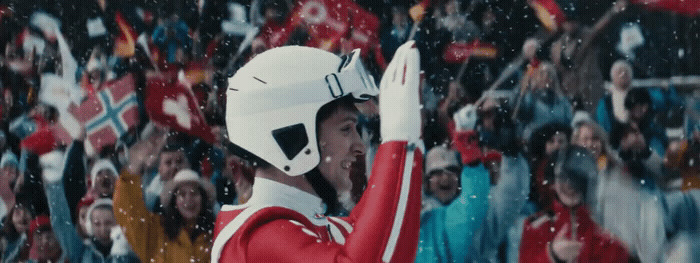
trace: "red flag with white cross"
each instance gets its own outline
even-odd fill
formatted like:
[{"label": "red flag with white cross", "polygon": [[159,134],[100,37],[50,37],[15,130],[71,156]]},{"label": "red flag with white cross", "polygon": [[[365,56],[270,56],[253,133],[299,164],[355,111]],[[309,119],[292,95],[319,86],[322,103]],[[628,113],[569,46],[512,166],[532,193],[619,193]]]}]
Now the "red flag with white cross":
[{"label": "red flag with white cross", "polygon": [[148,77],[147,84],[147,88],[145,92],[145,104],[147,113],[151,120],[161,125],[167,126],[179,131],[201,138],[210,143],[214,143],[214,136],[210,127],[207,123],[203,113],[201,110],[193,93],[186,85],[176,80],[171,80],[161,76]]}]

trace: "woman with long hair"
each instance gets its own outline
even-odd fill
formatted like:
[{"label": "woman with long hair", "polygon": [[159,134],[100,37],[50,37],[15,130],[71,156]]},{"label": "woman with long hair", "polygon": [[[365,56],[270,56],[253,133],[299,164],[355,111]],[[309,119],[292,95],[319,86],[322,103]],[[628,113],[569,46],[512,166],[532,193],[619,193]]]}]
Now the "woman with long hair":
[{"label": "woman with long hair", "polygon": [[138,143],[130,151],[131,159],[116,184],[114,196],[114,212],[117,223],[125,229],[124,233],[133,250],[142,262],[210,262],[211,234],[215,220],[212,209],[215,196],[214,186],[202,178],[194,171],[187,169],[179,171],[172,180],[167,182],[160,196],[163,207],[163,214],[155,214],[149,211],[144,204],[141,186],[141,177],[145,164],[144,160],[151,156],[158,155],[152,151],[161,147],[153,147],[154,140],[148,140]]}]

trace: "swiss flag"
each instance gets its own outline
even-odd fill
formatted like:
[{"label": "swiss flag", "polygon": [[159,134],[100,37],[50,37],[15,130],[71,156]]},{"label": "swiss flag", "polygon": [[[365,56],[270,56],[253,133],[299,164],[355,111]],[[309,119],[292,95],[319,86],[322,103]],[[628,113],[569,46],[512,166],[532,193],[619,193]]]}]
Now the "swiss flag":
[{"label": "swiss flag", "polygon": [[194,95],[190,89],[184,84],[175,80],[171,80],[161,76],[153,76],[148,78],[147,83],[147,88],[145,92],[145,104],[148,115],[150,119],[159,124],[171,127],[179,131],[201,138],[210,143],[214,143],[214,136],[210,127],[207,123]]},{"label": "swiss flag", "polygon": [[119,138],[138,123],[138,107],[137,98],[134,88],[135,83],[132,75],[128,74],[118,79],[104,83],[101,89],[92,96],[88,96],[88,98],[78,106],[72,105],[69,110],[81,124],[85,126],[86,138],[85,148],[88,154],[91,155],[98,153],[104,146],[112,144]]}]

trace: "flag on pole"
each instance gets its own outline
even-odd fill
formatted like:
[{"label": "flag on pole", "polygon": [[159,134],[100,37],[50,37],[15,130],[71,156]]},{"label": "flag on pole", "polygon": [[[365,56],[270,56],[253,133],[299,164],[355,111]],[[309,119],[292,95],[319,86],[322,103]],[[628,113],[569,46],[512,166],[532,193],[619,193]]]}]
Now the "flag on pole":
[{"label": "flag on pole", "polygon": [[86,140],[85,145],[86,151],[90,156],[100,152],[103,147],[114,143],[131,128],[138,124],[138,108],[137,97],[134,88],[134,78],[130,73],[119,79],[105,83],[100,91],[89,97],[78,106],[72,105],[70,111],[81,124],[85,126]]},{"label": "flag on pole", "polygon": [[179,81],[172,81],[162,76],[152,76],[147,81],[147,88],[145,92],[145,102],[146,110],[150,119],[154,122],[197,137],[201,138],[210,143],[214,143],[215,139],[211,128],[207,123],[203,113],[201,110],[193,93],[186,85]]},{"label": "flag on pole", "polygon": [[115,56],[122,57],[130,57],[134,55],[135,51],[136,44],[136,40],[138,36],[133,28],[120,12],[116,12],[115,19],[119,30],[119,34],[115,40],[114,48],[114,52]]},{"label": "flag on pole", "polygon": [[546,29],[552,32],[557,31],[566,20],[566,16],[564,14],[562,10],[555,0],[534,0],[530,1],[530,5],[534,10],[537,17]]}]

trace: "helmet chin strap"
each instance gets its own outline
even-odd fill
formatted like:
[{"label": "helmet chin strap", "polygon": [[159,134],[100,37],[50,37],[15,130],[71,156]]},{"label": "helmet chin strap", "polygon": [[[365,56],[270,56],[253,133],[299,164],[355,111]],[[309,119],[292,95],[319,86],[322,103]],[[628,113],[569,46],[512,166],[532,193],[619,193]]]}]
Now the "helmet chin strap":
[{"label": "helmet chin strap", "polygon": [[314,190],[326,205],[327,207],[325,214],[326,216],[339,214],[341,205],[338,199],[337,192],[335,188],[331,185],[329,181],[324,178],[317,167],[304,174],[306,179],[311,185]]}]

